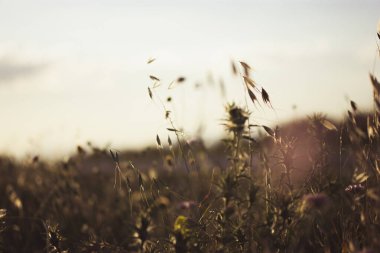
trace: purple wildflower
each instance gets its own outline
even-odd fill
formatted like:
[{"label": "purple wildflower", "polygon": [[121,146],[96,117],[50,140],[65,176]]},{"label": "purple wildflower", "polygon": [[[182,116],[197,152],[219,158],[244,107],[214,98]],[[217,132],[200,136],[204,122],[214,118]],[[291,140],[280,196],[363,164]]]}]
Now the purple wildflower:
[{"label": "purple wildflower", "polygon": [[355,194],[360,193],[362,193],[365,189],[365,187],[361,184],[354,184],[347,186],[345,189],[346,192]]},{"label": "purple wildflower", "polygon": [[198,204],[194,201],[190,201],[192,200],[188,201],[183,201],[179,203],[179,208],[182,209],[189,209],[196,206]]}]

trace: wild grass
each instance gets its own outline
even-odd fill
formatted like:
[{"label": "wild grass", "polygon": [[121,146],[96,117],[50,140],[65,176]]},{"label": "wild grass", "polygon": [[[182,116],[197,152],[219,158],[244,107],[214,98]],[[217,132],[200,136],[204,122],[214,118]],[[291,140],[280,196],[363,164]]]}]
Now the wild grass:
[{"label": "wild grass", "polygon": [[[250,75],[252,69],[246,62],[234,63],[231,69],[245,87],[246,104],[242,106],[232,103],[226,105],[223,124],[227,133],[222,145],[207,149],[201,140],[189,142],[181,129],[176,126],[170,112],[154,90],[162,86],[158,77],[150,75],[153,85],[147,89],[149,97],[161,105],[168,124],[168,137],[156,136],[157,150],[141,152],[134,157],[127,153],[93,147],[78,147],[78,153],[63,162],[46,163],[36,157],[30,160],[16,161],[8,157],[0,157],[0,248],[2,252],[233,252],[337,252],[341,253],[358,252],[380,252],[380,83],[374,75],[369,75],[373,90],[374,111],[361,114],[356,103],[352,101],[346,117],[342,122],[333,122],[320,113],[286,127],[275,128],[253,123],[251,112],[258,105],[273,108],[269,93],[257,84]],[[183,76],[168,84],[170,89],[187,80]],[[155,59],[149,59],[148,64],[153,63]]]}]

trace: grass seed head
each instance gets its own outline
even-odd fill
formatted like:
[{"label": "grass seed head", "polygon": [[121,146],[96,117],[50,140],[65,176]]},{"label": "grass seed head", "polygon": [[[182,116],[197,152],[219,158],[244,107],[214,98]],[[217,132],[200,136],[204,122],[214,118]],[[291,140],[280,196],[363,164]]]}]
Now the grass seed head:
[{"label": "grass seed head", "polygon": [[153,94],[150,88],[148,86],[148,93],[150,98],[153,99]]},{"label": "grass seed head", "polygon": [[243,67],[244,73],[245,76],[249,76],[250,75],[250,71],[252,68],[246,63],[242,61],[240,61],[241,66]]},{"label": "grass seed head", "polygon": [[177,79],[177,83],[181,83],[185,81],[186,79],[187,78],[180,76],[182,77],[178,77]]},{"label": "grass seed head", "polygon": [[238,72],[235,64],[234,61],[231,61],[232,74],[233,73],[235,75],[237,75]]},{"label": "grass seed head", "polygon": [[271,105],[271,104],[270,100],[269,95],[265,89],[263,87],[261,91],[262,96],[262,100],[263,100],[265,104]]},{"label": "grass seed head", "polygon": [[248,88],[248,93],[250,97],[252,102],[253,102],[254,105],[256,101],[257,103],[257,98],[255,94],[249,89]]},{"label": "grass seed head", "polygon": [[353,101],[351,99],[350,104],[352,109],[355,113],[357,110],[357,104]]}]

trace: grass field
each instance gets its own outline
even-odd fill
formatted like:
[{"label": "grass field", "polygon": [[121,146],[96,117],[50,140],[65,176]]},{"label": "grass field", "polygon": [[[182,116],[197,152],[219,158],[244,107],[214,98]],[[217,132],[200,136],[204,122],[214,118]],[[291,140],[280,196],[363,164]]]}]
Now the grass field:
[{"label": "grass field", "polygon": [[[156,136],[157,147],[137,152],[121,152],[91,146],[77,147],[77,153],[62,161],[44,161],[36,157],[20,161],[7,157],[0,157],[0,249],[4,252],[228,252],[380,252],[380,82],[371,74],[368,84],[373,86],[373,98],[374,108],[373,112],[361,112],[353,100],[344,120],[337,122],[328,119],[322,114],[315,114],[307,118],[277,128],[249,123],[253,120],[249,110],[257,105],[272,108],[272,102],[266,90],[256,84],[250,75],[250,66],[245,62],[233,64],[233,71],[246,87],[247,104],[242,106],[232,103],[226,105],[223,123],[226,131],[224,141],[207,149],[202,140],[188,141],[172,120],[170,112],[164,111],[171,127],[167,128],[168,136]],[[149,98],[155,100],[154,85],[148,89]],[[159,77],[151,76],[153,82],[159,81]],[[176,82],[181,83],[184,79],[179,78]]]}]

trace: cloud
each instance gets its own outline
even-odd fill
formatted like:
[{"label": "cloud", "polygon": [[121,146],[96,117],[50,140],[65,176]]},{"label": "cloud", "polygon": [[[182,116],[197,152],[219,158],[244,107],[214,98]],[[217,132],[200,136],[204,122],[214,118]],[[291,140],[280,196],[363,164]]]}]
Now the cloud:
[{"label": "cloud", "polygon": [[8,84],[16,80],[28,78],[33,77],[41,73],[47,66],[47,64],[41,63],[21,62],[23,61],[16,60],[12,58],[7,57],[5,58],[0,58],[0,85]]}]

